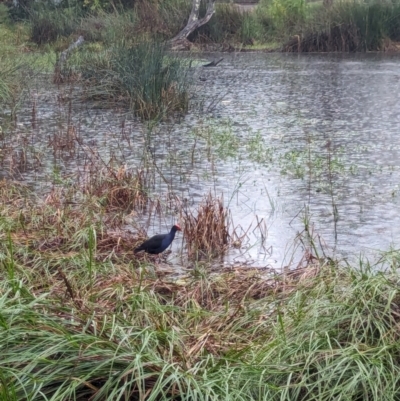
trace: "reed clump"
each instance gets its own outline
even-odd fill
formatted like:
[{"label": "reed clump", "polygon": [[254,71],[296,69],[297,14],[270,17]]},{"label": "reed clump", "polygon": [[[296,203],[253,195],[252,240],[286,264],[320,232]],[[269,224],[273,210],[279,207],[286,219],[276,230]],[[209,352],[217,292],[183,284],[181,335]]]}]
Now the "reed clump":
[{"label": "reed clump", "polygon": [[184,218],[184,235],[187,247],[189,257],[192,258],[204,255],[215,256],[224,254],[228,246],[230,237],[228,230],[230,220],[229,217],[229,211],[225,208],[222,196],[221,198],[214,196],[210,192],[200,203],[196,211],[185,209],[183,210]]},{"label": "reed clump", "polygon": [[97,173],[89,174],[83,187],[83,192],[99,198],[104,206],[111,211],[119,210],[120,211],[129,211],[133,210],[142,211],[147,207],[149,201],[147,180],[145,170],[141,169],[134,171],[130,170],[125,166],[114,167],[110,165],[102,167]]},{"label": "reed clump", "polygon": [[186,112],[188,105],[188,89],[189,81],[187,77],[189,64],[184,60],[168,55],[162,44],[153,42],[144,42],[131,46],[122,42],[114,44],[113,48],[98,52],[79,52],[76,57],[69,60],[70,67],[80,74],[82,82],[85,88],[83,93],[86,98],[106,102],[123,104],[131,108],[140,118],[149,119],[160,117],[177,112]]}]

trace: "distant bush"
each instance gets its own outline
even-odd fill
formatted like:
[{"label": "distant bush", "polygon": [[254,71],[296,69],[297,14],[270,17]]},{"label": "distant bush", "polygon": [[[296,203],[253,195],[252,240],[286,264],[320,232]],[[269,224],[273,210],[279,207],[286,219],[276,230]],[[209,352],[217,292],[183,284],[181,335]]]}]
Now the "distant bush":
[{"label": "distant bush", "polygon": [[[215,13],[207,24],[203,25],[190,36],[190,39],[201,43],[205,43],[210,41],[217,43],[232,40],[240,41],[241,34],[244,33],[243,28],[244,24],[248,21],[248,17],[247,13],[243,13],[231,4],[216,4]],[[200,14],[205,13],[205,5],[203,5],[203,9]]]},{"label": "distant bush", "polygon": [[301,33],[309,15],[309,4],[304,0],[261,0],[260,4],[257,11],[257,14],[268,35],[281,39],[287,37],[288,35]]},{"label": "distant bush", "polygon": [[284,49],[292,51],[372,51],[381,49],[386,38],[396,40],[400,40],[400,4],[397,0],[393,2],[374,2],[352,1],[318,2],[311,3],[303,0],[262,0],[256,12],[260,23],[270,37],[274,37],[285,44]]},{"label": "distant bush", "polygon": [[31,40],[38,44],[51,43],[61,37],[67,37],[77,30],[76,29],[79,25],[79,17],[74,9],[65,9],[54,7],[41,8],[33,9],[30,13],[31,33]]},{"label": "distant bush", "polygon": [[84,37],[88,41],[102,42],[107,46],[111,46],[123,40],[132,43],[138,41],[137,32],[138,17],[132,9],[123,13],[108,13],[104,12],[92,13],[81,20],[81,24],[79,31]]},{"label": "distant bush", "polygon": [[138,31],[142,33],[144,32],[149,33],[154,37],[157,37],[161,39],[167,39],[174,36],[186,25],[191,9],[191,2],[186,0],[170,0],[166,1],[154,0],[138,0],[135,4],[134,8],[138,18]]}]

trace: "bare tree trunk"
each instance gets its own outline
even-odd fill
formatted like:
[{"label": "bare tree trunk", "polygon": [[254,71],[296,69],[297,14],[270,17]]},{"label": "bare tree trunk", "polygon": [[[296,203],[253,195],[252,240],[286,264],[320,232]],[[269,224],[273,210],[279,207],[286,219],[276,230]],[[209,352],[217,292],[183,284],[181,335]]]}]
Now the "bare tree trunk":
[{"label": "bare tree trunk", "polygon": [[214,5],[216,0],[207,0],[207,8],[205,16],[199,20],[199,13],[201,0],[192,0],[192,8],[191,13],[189,17],[187,25],[173,38],[169,42],[172,47],[175,48],[187,47],[188,43],[187,37],[194,31],[200,27],[208,22],[211,18],[215,11]]}]

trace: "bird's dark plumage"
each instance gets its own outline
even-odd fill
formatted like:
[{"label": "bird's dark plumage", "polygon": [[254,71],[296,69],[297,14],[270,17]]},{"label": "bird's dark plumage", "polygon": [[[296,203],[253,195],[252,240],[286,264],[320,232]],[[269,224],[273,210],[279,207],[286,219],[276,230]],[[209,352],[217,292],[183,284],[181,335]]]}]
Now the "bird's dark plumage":
[{"label": "bird's dark plumage", "polygon": [[167,249],[174,239],[176,231],[181,231],[180,225],[174,225],[168,234],[162,234],[156,235],[152,237],[144,242],[138,247],[134,249],[134,254],[143,250],[147,253],[154,254],[159,254]]}]

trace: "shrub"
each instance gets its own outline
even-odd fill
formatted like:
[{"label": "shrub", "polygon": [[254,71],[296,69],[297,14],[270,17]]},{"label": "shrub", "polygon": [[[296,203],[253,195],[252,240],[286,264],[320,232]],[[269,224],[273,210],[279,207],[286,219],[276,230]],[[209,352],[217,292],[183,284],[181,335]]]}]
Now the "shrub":
[{"label": "shrub", "polygon": [[138,18],[136,12],[132,10],[130,10],[123,13],[107,13],[102,11],[95,14],[93,13],[82,19],[81,23],[80,32],[87,41],[98,41],[103,43],[108,46],[111,46],[123,40],[129,43],[137,41],[137,28]]},{"label": "shrub", "polygon": [[[202,26],[191,35],[189,39],[202,42],[207,41],[218,42],[222,42],[236,35],[239,35],[246,14],[241,13],[238,9],[229,4],[216,4],[215,13],[208,23]],[[200,12],[205,14],[205,8],[203,4],[204,9]]]},{"label": "shrub", "polygon": [[31,40],[38,44],[43,44],[53,42],[61,37],[67,37],[75,31],[79,25],[79,18],[75,11],[71,9],[45,8],[39,8],[30,12],[31,34]]},{"label": "shrub", "polygon": [[300,34],[304,28],[306,22],[309,15],[309,4],[304,0],[261,0],[257,13],[262,24],[269,34],[281,39],[287,38],[289,36],[295,34]]},{"label": "shrub", "polygon": [[186,25],[191,9],[191,3],[186,0],[172,0],[164,1],[156,0],[152,1],[144,0],[139,0],[135,5],[135,10],[137,14],[139,23],[138,26],[138,31],[142,33],[144,32],[149,33],[156,38],[166,39],[174,36]]}]

